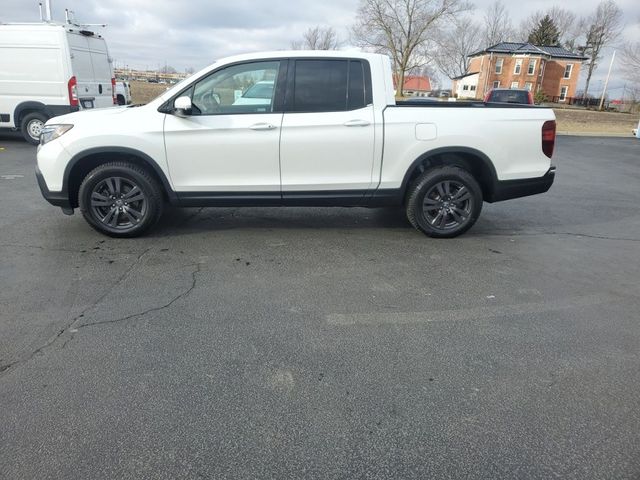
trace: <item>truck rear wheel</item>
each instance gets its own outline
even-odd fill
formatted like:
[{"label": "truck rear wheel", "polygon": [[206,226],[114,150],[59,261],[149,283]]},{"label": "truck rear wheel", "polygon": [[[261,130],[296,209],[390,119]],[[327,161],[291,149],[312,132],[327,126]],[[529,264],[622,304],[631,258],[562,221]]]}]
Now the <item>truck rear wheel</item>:
[{"label": "truck rear wheel", "polygon": [[427,170],[418,177],[408,190],[406,202],[406,212],[409,222],[417,229],[429,236],[439,238],[451,238],[462,234],[472,227],[480,215],[483,200],[481,188],[473,176],[464,169],[453,166],[442,166]]},{"label": "truck rear wheel", "polygon": [[162,214],[163,206],[162,190],[158,182],[141,167],[127,162],[115,161],[98,166],[83,179],[78,194],[79,206],[85,220],[95,229],[100,232],[113,237],[135,237],[143,234],[157,222]]},{"label": "truck rear wheel", "polygon": [[20,126],[21,128],[21,132],[25,140],[33,145],[39,144],[40,140],[40,134],[47,120],[48,120],[47,116],[39,112],[34,112],[26,115],[22,118]]}]

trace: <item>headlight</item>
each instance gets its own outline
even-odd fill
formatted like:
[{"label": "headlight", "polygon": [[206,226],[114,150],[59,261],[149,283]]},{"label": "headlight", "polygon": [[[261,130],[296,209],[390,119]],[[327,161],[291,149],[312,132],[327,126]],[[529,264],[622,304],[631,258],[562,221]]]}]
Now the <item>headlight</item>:
[{"label": "headlight", "polygon": [[42,130],[40,137],[40,144],[43,145],[59,137],[74,127],[70,124],[55,124],[51,125],[45,125]]}]

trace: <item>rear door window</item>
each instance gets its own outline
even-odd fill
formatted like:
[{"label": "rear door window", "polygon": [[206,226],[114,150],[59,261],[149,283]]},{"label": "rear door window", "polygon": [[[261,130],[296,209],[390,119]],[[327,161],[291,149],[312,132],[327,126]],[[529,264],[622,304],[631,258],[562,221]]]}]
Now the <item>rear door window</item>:
[{"label": "rear door window", "polygon": [[352,110],[363,108],[371,102],[371,86],[369,70],[363,61],[357,60],[315,59],[311,60],[302,59],[295,61],[295,68],[293,82],[293,93],[290,97],[288,110],[292,112],[336,112]]},{"label": "rear door window", "polygon": [[346,110],[347,94],[348,61],[344,60],[296,60],[295,65],[294,86],[292,112],[330,112]]}]

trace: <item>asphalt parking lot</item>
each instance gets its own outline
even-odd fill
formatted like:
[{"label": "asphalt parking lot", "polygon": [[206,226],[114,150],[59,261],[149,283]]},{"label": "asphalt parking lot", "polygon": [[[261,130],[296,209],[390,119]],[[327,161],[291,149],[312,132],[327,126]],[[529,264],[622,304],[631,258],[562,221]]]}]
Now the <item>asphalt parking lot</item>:
[{"label": "asphalt parking lot", "polygon": [[559,137],[555,162],[558,166],[557,181],[548,194],[486,206],[476,227],[458,240],[432,240],[411,229],[399,210],[272,208],[171,210],[149,237],[131,240],[112,240],[91,230],[78,214],[68,218],[41,198],[33,172],[35,148],[9,136],[0,137],[0,284],[0,477],[9,479],[190,478],[431,478],[638,479],[640,472],[640,143],[636,139]]}]

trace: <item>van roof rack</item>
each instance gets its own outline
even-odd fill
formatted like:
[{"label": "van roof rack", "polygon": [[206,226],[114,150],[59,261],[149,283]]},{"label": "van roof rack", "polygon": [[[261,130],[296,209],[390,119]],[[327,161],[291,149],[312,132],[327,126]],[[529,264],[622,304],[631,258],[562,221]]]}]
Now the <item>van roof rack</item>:
[{"label": "van roof rack", "polygon": [[71,25],[76,27],[81,28],[80,33],[85,34],[89,34],[84,32],[88,32],[92,34],[94,33],[89,31],[83,27],[100,27],[104,28],[107,27],[107,24],[97,24],[80,23],[76,21],[74,12],[68,9],[65,9],[65,22],[67,25]]}]

